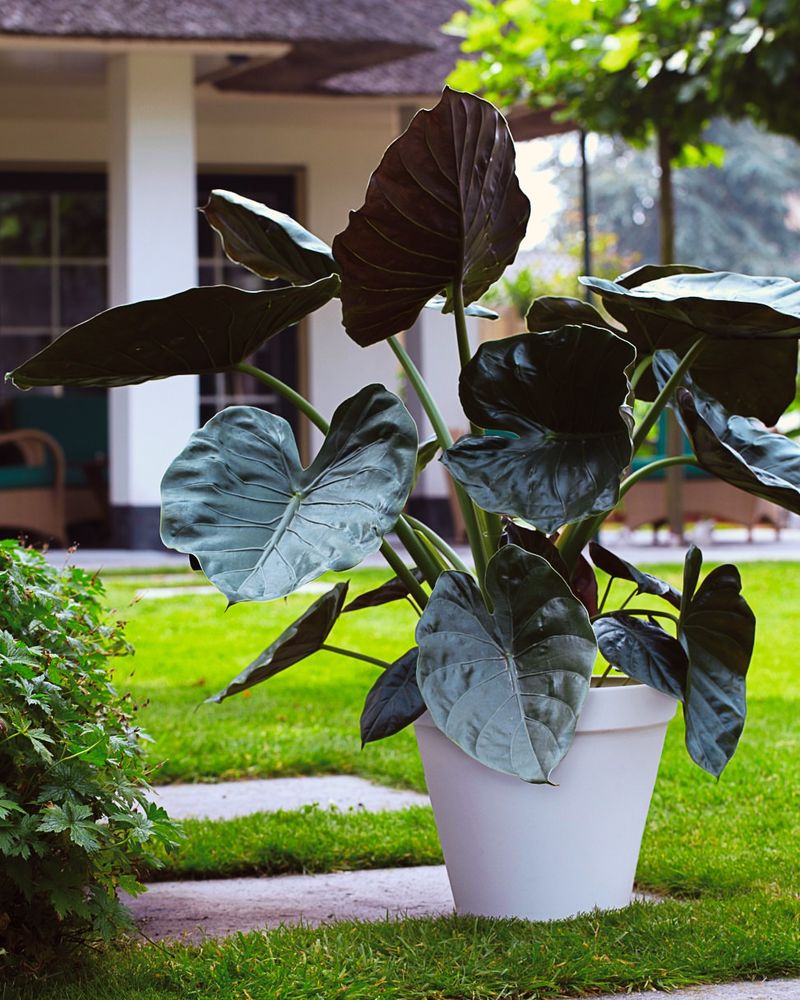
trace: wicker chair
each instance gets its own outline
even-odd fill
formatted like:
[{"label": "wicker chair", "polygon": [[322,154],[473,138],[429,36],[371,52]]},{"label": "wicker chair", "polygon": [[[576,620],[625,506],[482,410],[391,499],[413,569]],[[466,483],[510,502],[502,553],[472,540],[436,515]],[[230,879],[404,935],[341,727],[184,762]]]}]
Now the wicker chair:
[{"label": "wicker chair", "polygon": [[10,445],[21,459],[13,464],[0,465],[0,527],[21,532],[33,532],[45,538],[51,538],[63,545],[67,544],[64,501],[65,461],[62,449],[52,436],[41,431],[29,429],[22,429],[0,434],[0,448],[7,452]]}]

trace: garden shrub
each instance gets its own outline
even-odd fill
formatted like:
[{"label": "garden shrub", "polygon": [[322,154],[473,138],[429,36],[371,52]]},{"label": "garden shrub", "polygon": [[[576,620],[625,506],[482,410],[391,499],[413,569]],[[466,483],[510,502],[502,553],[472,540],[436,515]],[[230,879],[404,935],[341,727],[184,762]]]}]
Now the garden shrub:
[{"label": "garden shrub", "polygon": [[147,800],[148,782],[141,746],[144,734],[134,721],[135,707],[128,696],[120,696],[111,683],[111,658],[132,652],[120,623],[102,606],[103,590],[98,578],[72,566],[55,570],[39,553],[10,540],[0,544],[0,969],[23,971],[43,969],[67,948],[109,939],[130,922],[116,896],[117,887],[133,894],[144,890],[136,876],[137,868],[159,866],[154,850],[174,845],[176,829],[164,811]]}]

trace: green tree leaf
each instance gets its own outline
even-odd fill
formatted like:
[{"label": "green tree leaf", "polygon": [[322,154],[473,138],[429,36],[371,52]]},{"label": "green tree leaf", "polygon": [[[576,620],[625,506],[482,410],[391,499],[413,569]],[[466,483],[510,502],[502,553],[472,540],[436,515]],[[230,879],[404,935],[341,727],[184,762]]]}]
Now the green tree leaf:
[{"label": "green tree leaf", "polygon": [[409,328],[429,299],[445,291],[445,311],[452,311],[452,287],[462,284],[465,304],[473,303],[497,280],[514,257],[526,229],[530,206],[516,179],[513,142],[503,116],[485,100],[446,88],[436,108],[417,113],[406,132],[391,144],[369,182],[364,206],[351,214],[348,227],[333,240],[333,253],[341,270],[343,318],[347,333],[363,347]]},{"label": "green tree leaf", "polygon": [[229,370],[253,354],[265,342],[329,301],[339,290],[339,278],[335,274],[308,285],[250,292],[223,285],[195,288],[165,298],[114,307],[70,329],[7,377],[19,388],[49,385],[111,387],[135,384],[176,375],[213,373]]},{"label": "green tree leaf", "polygon": [[417,448],[416,426],[401,401],[382,386],[372,384],[341,404],[332,418],[330,430],[315,461],[304,470],[290,426],[284,419],[256,408],[236,406],[225,409],[192,436],[185,449],[169,467],[162,482],[162,538],[166,546],[195,555],[208,579],[234,603],[245,600],[268,600],[286,595],[328,570],[348,570],[379,548],[384,534],[393,527],[407,499],[413,477]]},{"label": "green tree leaf", "polygon": [[485,584],[494,609],[490,614],[473,577],[457,572],[442,573],[415,632],[419,650],[417,678],[424,699],[437,726],[465,752],[491,768],[537,783],[547,782],[552,771],[569,749],[588,688],[597,648],[586,611],[565,582],[544,559],[507,544],[489,562]]},{"label": "green tree leaf", "polygon": [[522,519],[549,533],[572,521],[610,509],[618,500],[620,476],[631,456],[629,424],[622,409],[629,389],[625,369],[634,358],[633,348],[608,330],[588,326],[567,326],[551,333],[522,335],[484,344],[462,371],[459,394],[469,421],[491,430],[511,432],[517,437],[484,436],[462,438],[444,453],[442,462],[475,502],[484,509]]},{"label": "green tree leaf", "polygon": [[205,701],[218,703],[231,696],[255,686],[318,651],[330,632],[341,613],[348,587],[347,582],[337,584],[317,600],[267,647],[264,651],[221,691],[210,697]]}]

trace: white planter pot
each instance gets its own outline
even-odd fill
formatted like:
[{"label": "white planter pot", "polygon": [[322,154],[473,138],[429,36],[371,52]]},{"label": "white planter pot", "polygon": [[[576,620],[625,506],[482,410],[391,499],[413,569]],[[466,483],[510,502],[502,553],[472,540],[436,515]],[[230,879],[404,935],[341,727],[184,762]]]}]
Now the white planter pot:
[{"label": "white planter pot", "polygon": [[677,701],[644,685],[605,686],[590,690],[570,752],[552,774],[558,787],[528,784],[520,779],[491,770],[464,753],[438,730],[427,712],[414,724],[457,913],[542,920],[565,918],[588,910],[621,908],[630,902],[636,865],[667,726],[676,709]]}]

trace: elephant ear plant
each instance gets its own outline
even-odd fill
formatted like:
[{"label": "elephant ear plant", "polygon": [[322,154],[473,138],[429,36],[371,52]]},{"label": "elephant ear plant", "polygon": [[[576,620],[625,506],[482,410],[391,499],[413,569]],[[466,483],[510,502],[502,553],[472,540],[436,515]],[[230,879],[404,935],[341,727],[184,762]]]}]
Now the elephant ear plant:
[{"label": "elephant ear plant", "polygon": [[[701,552],[688,551],[682,593],[592,542],[604,520],[638,479],[671,463],[692,463],[739,488],[800,513],[800,446],[767,431],[793,398],[800,319],[800,286],[786,279],[712,273],[696,267],[643,267],[612,282],[586,278],[608,313],[579,300],[547,297],[533,303],[523,333],[470,350],[466,315],[482,311],[477,301],[513,260],[528,223],[529,205],[516,180],[513,143],[503,117],[483,99],[446,89],[436,108],[420,112],[387,151],[369,182],[365,202],[329,247],[287,216],[226,191],[215,191],[204,211],[231,260],[286,286],[253,293],[216,286],[113,309],[72,329],[9,376],[20,389],[38,385],[119,386],[180,374],[237,370],[248,373],[294,403],[326,436],[317,457],[304,469],[288,422],[246,405],[226,408],[193,435],[163,478],[162,536],[167,545],[189,555],[231,602],[279,599],[328,570],[346,571],[379,548],[395,575],[387,584],[347,605],[345,583],[333,586],[212,700],[221,701],[326,648],[368,660],[382,669],[367,696],[361,724],[364,743],[394,734],[428,708],[437,726],[467,753],[493,769],[545,783],[570,746],[599,651],[612,667],[683,702],[687,749],[698,765],[718,776],[734,751],[745,719],[745,680],[753,646],[754,622],[734,566],[721,566],[701,578]],[[338,295],[347,334],[363,348],[386,339],[429,418],[436,440],[419,445],[415,426],[402,401],[379,384],[366,386],[326,420],[303,396],[246,360],[265,341]],[[458,390],[471,431],[455,443],[401,336],[426,307],[452,314],[460,359]],[[326,644],[339,616],[403,597],[420,613],[414,644],[392,664]],[[473,572],[434,531],[403,512],[416,475],[438,453],[454,484],[471,545]],[[678,412],[694,452],[629,471],[650,429],[668,405]],[[622,582],[628,597],[618,609],[609,601]],[[392,530],[406,549],[402,557],[386,539]],[[600,597],[595,566],[610,578]],[[634,421],[634,396],[646,404]]]}]

